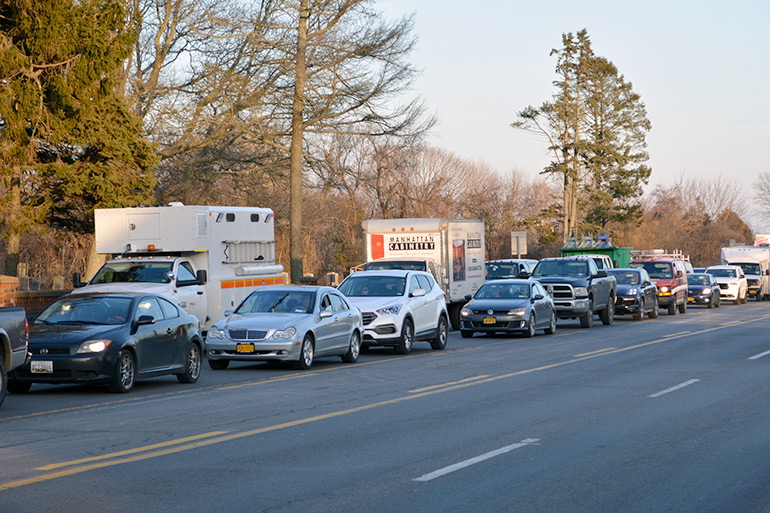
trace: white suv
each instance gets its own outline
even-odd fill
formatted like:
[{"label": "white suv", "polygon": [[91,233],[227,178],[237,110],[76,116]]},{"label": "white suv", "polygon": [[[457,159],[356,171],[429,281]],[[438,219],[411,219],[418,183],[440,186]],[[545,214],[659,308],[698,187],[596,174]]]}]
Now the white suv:
[{"label": "white suv", "polygon": [[440,350],[445,348],[448,335],[448,317],[444,293],[429,272],[400,270],[388,270],[386,271],[361,271],[349,275],[338,287],[339,291],[345,295],[351,303],[359,308],[363,314],[364,334],[362,342],[363,349],[372,345],[393,346],[398,354],[406,354],[410,352],[415,341],[429,341],[433,349]]},{"label": "white suv", "polygon": [[741,267],[733,265],[719,265],[708,267],[705,272],[714,276],[720,288],[720,297],[722,301],[727,300],[733,301],[736,304],[747,302],[748,286],[747,280]]}]

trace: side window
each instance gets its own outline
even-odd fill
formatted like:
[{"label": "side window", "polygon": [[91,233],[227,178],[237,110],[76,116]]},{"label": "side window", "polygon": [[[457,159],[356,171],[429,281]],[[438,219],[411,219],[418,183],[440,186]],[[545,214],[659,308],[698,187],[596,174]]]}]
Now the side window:
[{"label": "side window", "polygon": [[179,317],[179,310],[176,305],[169,301],[165,299],[159,299],[162,311],[166,319],[171,319]]},{"label": "side window", "polygon": [[328,294],[324,294],[324,295],[321,302],[321,306],[320,310],[323,311],[327,310],[332,311],[332,308],[331,301],[329,298]]},{"label": "side window", "polygon": [[334,312],[341,312],[349,309],[347,305],[341,297],[335,294],[331,294],[327,297],[329,297],[331,302],[332,308]]},{"label": "side window", "polygon": [[177,281],[182,283],[187,282],[193,282],[197,281],[195,274],[191,265],[189,262],[183,262],[179,265],[178,270]]},{"label": "side window", "polygon": [[163,320],[164,318],[163,312],[158,302],[155,298],[145,298],[138,303],[134,317],[134,320],[138,320],[139,317],[143,315],[151,315],[156,321]]},{"label": "side window", "polygon": [[409,293],[410,295],[414,293],[414,291],[420,288],[420,286],[416,275],[414,275],[410,277]]},{"label": "side window", "polygon": [[432,284],[430,279],[426,276],[420,275],[421,276],[417,276],[419,287],[428,292],[432,289]]},{"label": "side window", "polygon": [[535,295],[541,295],[546,296],[548,295],[544,288],[543,288],[541,284],[535,282],[534,287],[535,291]]}]

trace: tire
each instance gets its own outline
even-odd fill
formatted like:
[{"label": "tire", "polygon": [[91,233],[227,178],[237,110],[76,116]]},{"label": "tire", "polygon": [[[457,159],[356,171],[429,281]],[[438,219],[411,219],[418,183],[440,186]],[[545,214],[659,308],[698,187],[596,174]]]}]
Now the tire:
[{"label": "tire", "polygon": [[360,335],[357,331],[353,331],[349,345],[348,350],[341,358],[344,363],[356,363],[359,357],[361,349],[361,340]]},{"label": "tire", "polygon": [[447,343],[448,335],[448,328],[447,321],[442,314],[439,319],[436,336],[432,339],[430,343],[433,350],[441,350],[445,349]]},{"label": "tire", "polygon": [[534,337],[536,328],[536,321],[534,313],[531,313],[530,317],[528,322],[527,329],[523,334],[526,338],[530,338]]},{"label": "tire", "polygon": [[638,321],[643,319],[645,308],[644,300],[642,299],[640,303],[639,312],[633,315],[633,320]]},{"label": "tire", "polygon": [[464,338],[472,338],[474,334],[474,332],[470,330],[461,330],[461,337]]},{"label": "tire", "polygon": [[591,328],[593,324],[593,319],[594,315],[593,308],[593,301],[589,301],[588,310],[584,315],[580,317],[580,323],[582,328]]},{"label": "tire", "polygon": [[395,352],[398,354],[408,354],[412,349],[414,333],[413,328],[412,321],[409,319],[405,319],[402,326],[401,335],[399,343],[395,347]]},{"label": "tire", "polygon": [[715,308],[719,308],[721,304],[721,298],[719,297],[717,297],[714,306]]},{"label": "tire", "polygon": [[180,383],[195,383],[198,379],[200,375],[202,360],[200,348],[196,342],[191,342],[185,357],[185,368],[184,372],[176,375],[177,378]]},{"label": "tire", "polygon": [[684,314],[687,312],[687,302],[685,297],[685,301],[681,304],[678,306],[679,312],[679,313]]},{"label": "tire", "polygon": [[657,318],[659,314],[659,305],[657,297],[655,297],[654,300],[653,309],[649,312],[648,313],[648,318]]},{"label": "tire", "polygon": [[714,303],[713,301],[709,301],[708,305],[707,303],[707,309],[708,307],[710,309],[714,307]]},{"label": "tire", "polygon": [[4,360],[2,354],[0,354],[0,407],[5,399],[8,387],[8,381],[6,369]]},{"label": "tire", "polygon": [[8,392],[15,394],[22,394],[26,393],[30,390],[32,383],[28,382],[14,381],[9,381],[7,384],[7,388]]},{"label": "tire", "polygon": [[556,330],[557,320],[555,312],[552,311],[551,319],[550,322],[549,327],[548,327],[544,330],[545,334],[550,335],[552,335]]},{"label": "tire", "polygon": [[456,330],[460,329],[461,324],[460,317],[460,312],[462,308],[462,304],[454,303],[448,305],[448,314],[450,318],[450,322],[452,329]]},{"label": "tire", "polygon": [[222,360],[218,359],[214,360],[210,359],[208,361],[209,367],[213,370],[223,370],[228,368],[230,361],[231,360]]},{"label": "tire", "polygon": [[314,360],[314,346],[312,337],[308,334],[306,334],[303,340],[301,347],[299,359],[295,364],[295,367],[300,370],[307,370],[311,368]]},{"label": "tire", "polygon": [[667,309],[668,315],[674,316],[675,314],[676,316],[677,306],[674,300],[670,305],[668,305]]},{"label": "tire", "polygon": [[746,304],[747,302],[747,293],[744,293],[743,298],[742,296],[741,302],[742,304]]},{"label": "tire", "polygon": [[133,388],[135,383],[137,370],[135,358],[132,352],[128,350],[123,350],[120,354],[115,369],[115,373],[109,385],[109,391],[115,393],[129,393]]},{"label": "tire", "polygon": [[611,325],[614,321],[614,313],[615,309],[614,304],[614,297],[610,296],[607,304],[604,309],[600,313],[600,318],[603,325]]}]

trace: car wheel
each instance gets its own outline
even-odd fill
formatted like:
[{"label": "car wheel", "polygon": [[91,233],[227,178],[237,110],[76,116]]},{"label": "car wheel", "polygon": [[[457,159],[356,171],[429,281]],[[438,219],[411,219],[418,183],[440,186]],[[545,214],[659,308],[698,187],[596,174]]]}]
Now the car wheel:
[{"label": "car wheel", "polygon": [[552,311],[550,322],[549,326],[545,329],[545,334],[551,335],[552,334],[556,331],[557,320],[555,312]]},{"label": "car wheel", "polygon": [[312,338],[308,333],[304,338],[301,347],[299,360],[295,364],[296,368],[302,370],[306,370],[310,369],[313,363],[314,355],[314,347]]},{"label": "car wheel", "polygon": [[0,404],[1,406],[7,393],[8,383],[6,369],[4,361],[2,354],[0,354]]},{"label": "car wheel", "polygon": [[536,325],[536,321],[534,313],[533,312],[530,316],[528,323],[527,329],[524,333],[524,336],[528,338],[532,338],[535,334]]},{"label": "car wheel", "polygon": [[413,342],[413,327],[411,322],[409,319],[405,319],[403,323],[399,344],[395,346],[395,350],[397,354],[407,354],[411,351]]},{"label": "car wheel", "polygon": [[209,359],[208,361],[209,367],[213,370],[223,370],[228,368],[230,360],[217,359]]},{"label": "car wheel", "polygon": [[657,297],[655,297],[654,300],[653,308],[648,313],[648,317],[651,318],[657,318],[659,314],[659,305]]},{"label": "car wheel", "polygon": [[580,317],[580,323],[582,328],[591,328],[593,323],[594,314],[593,309],[593,301],[589,299],[588,308],[584,315]]},{"label": "car wheel", "polygon": [[8,392],[15,394],[20,394],[27,393],[30,389],[32,384],[30,382],[12,381],[7,382],[7,388]]},{"label": "car wheel", "polygon": [[633,319],[637,321],[643,319],[643,317],[645,310],[645,306],[643,298],[640,302],[640,304],[639,309],[637,313],[633,315]]},{"label": "car wheel", "polygon": [[712,300],[707,303],[707,308],[711,309],[712,308],[714,307],[714,301]]},{"label": "car wheel", "polygon": [[448,326],[445,318],[442,314],[439,318],[436,335],[434,339],[431,342],[431,348],[434,350],[443,350],[446,346],[448,335]]},{"label": "car wheel", "polygon": [[114,375],[109,385],[110,392],[117,393],[127,393],[131,391],[134,386],[136,377],[136,364],[134,356],[132,352],[128,350],[123,350],[120,354],[116,366]]},{"label": "car wheel", "polygon": [[348,363],[356,363],[359,357],[361,347],[360,336],[358,332],[355,330],[351,336],[348,351],[341,357],[343,362]]},{"label": "car wheel", "polygon": [[614,303],[614,299],[611,295],[606,306],[600,313],[600,319],[604,325],[611,325],[614,321],[614,314],[615,310]]},{"label": "car wheel", "polygon": [[201,369],[201,351],[199,346],[195,343],[191,342],[185,357],[185,372],[175,375],[180,383],[195,383],[199,377]]},{"label": "car wheel", "polygon": [[714,305],[715,308],[719,308],[721,304],[721,298],[719,297],[717,297],[715,302]]},{"label": "car wheel", "polygon": [[674,303],[676,302],[672,302],[667,308],[668,315],[676,315],[677,305]]},{"label": "car wheel", "polygon": [[747,294],[745,291],[744,294],[741,300],[742,305],[747,303]]},{"label": "car wheel", "polygon": [[473,337],[474,333],[472,330],[461,330],[461,337],[464,338],[469,338]]},{"label": "car wheel", "polygon": [[685,314],[687,311],[687,302],[686,297],[684,301],[684,302],[678,306],[679,311],[681,314]]}]

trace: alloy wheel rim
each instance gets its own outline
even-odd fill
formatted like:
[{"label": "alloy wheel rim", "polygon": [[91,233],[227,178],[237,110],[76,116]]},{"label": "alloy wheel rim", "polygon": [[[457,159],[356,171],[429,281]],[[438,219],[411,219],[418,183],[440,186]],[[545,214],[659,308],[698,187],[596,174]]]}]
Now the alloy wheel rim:
[{"label": "alloy wheel rim", "polygon": [[313,358],[313,350],[312,345],[308,339],[303,346],[303,359],[305,364],[309,366],[312,362]]},{"label": "alloy wheel rim", "polygon": [[127,353],[121,358],[120,371],[120,378],[121,384],[124,389],[128,389],[132,386],[134,378],[134,372],[131,355]]},{"label": "alloy wheel rim", "polygon": [[188,355],[188,365],[190,376],[193,378],[197,378],[199,374],[201,365],[200,358],[200,354],[197,348],[197,346],[193,346],[190,351]]},{"label": "alloy wheel rim", "polygon": [[357,333],[354,333],[352,342],[351,343],[351,353],[354,359],[358,357],[360,352],[360,341],[359,337]]}]

